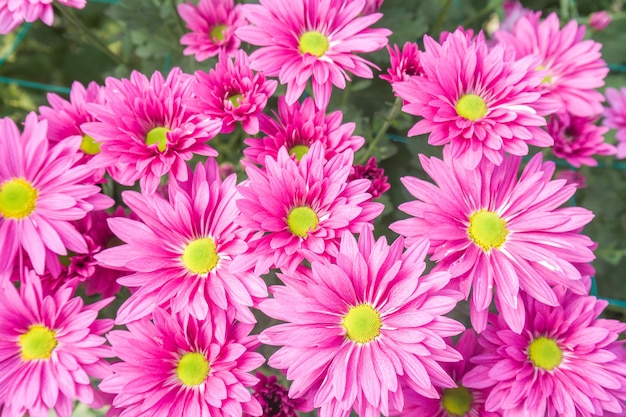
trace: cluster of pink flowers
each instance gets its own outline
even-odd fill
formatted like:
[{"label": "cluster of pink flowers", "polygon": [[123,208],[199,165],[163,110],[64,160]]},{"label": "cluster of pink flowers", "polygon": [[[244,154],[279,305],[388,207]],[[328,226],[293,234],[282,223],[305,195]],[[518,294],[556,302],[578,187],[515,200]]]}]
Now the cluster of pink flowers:
[{"label": "cluster of pink flowers", "polygon": [[[316,409],[320,417],[436,416],[441,417],[586,417],[626,414],[626,351],[621,340],[626,324],[599,317],[607,303],[590,295],[595,243],[581,231],[594,215],[582,207],[562,207],[577,191],[574,183],[554,178],[555,164],[531,153],[529,146],[553,147],[554,154],[575,166],[598,164],[593,155],[626,155],[626,149],[605,143],[602,136],[612,127],[626,144],[626,91],[609,90],[603,127],[596,124],[603,111],[600,88],[608,71],[599,54],[600,44],[583,38],[585,29],[573,21],[561,28],[556,14],[545,17],[507,1],[507,11],[516,15],[488,41],[484,34],[459,29],[435,39],[425,35],[423,51],[414,42],[388,48],[392,67],[380,77],[389,82],[405,112],[420,117],[408,135],[428,135],[428,144],[443,147],[442,158],[418,155],[429,181],[406,175],[400,180],[413,199],[398,206],[408,216],[389,225],[399,238],[376,237],[374,232],[385,206],[376,200],[391,187],[354,124],[329,107],[334,86],[343,89],[350,75],[372,78],[375,65],[357,54],[383,49],[390,30],[370,27],[381,18],[381,0],[260,0],[259,4],[235,5],[232,0],[204,0],[179,5],[178,12],[191,30],[180,41],[197,60],[217,57],[214,68],[189,75],[179,68],[148,76],[135,71],[127,78],[108,77],[103,85],[74,83],[69,101],[51,93],[48,105],[25,117],[23,133],[9,118],[0,120],[0,397],[1,417],[47,417],[51,409],[60,417],[71,417],[74,400],[93,407],[110,406],[108,416],[289,417]],[[244,180],[220,163],[212,139],[238,129],[248,134],[240,165]],[[469,303],[470,328],[447,315],[464,299]],[[121,303],[113,319],[97,319],[117,295]],[[279,323],[252,334],[260,314]],[[284,88],[273,114],[264,110],[281,84]],[[117,203],[102,190],[126,186]],[[265,361],[279,377],[256,373]],[[262,344],[275,347],[268,359],[256,351]],[[260,47],[249,55],[239,48],[242,41]],[[102,297],[86,306],[81,293]],[[308,85],[313,97],[300,98]],[[290,380],[288,389],[277,381]]]}]

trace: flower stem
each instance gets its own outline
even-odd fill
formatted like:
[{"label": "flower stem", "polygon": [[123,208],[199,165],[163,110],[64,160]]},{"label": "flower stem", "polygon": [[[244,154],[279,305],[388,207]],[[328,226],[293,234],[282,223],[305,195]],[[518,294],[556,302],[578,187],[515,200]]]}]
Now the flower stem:
[{"label": "flower stem", "polygon": [[75,14],[69,7],[59,6],[55,5],[56,10],[71,24],[81,31],[92,43],[112,60],[119,65],[126,65],[125,61],[119,56],[111,51],[106,44],[91,31]]},{"label": "flower stem", "polygon": [[176,17],[178,29],[180,33],[180,36],[184,35],[187,31],[185,26],[178,12],[177,4],[176,0],[170,0],[170,3],[173,10],[174,14]]},{"label": "flower stem", "polygon": [[372,155],[379,141],[385,136],[393,121],[398,116],[401,111],[403,102],[401,97],[397,96],[389,113],[383,124],[372,141],[370,143],[366,151],[359,159],[358,164],[360,165],[365,163]]}]

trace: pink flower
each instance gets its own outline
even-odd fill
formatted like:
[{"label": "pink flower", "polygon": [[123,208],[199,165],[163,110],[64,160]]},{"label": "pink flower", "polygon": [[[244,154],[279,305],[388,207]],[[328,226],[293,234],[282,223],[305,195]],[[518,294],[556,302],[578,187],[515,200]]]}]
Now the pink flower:
[{"label": "pink flower", "polygon": [[612,19],[610,14],[604,10],[590,14],[589,19],[589,25],[593,30],[597,31],[601,31],[605,29],[611,23]]},{"label": "pink flower", "polygon": [[86,241],[70,222],[81,219],[89,212],[109,208],[114,201],[101,193],[99,187],[86,183],[92,172],[87,167],[74,165],[82,157],[79,152],[80,138],[73,136],[51,146],[47,138],[47,121],[39,122],[35,113],[30,113],[25,119],[23,135],[19,132],[16,124],[7,117],[0,120],[0,195],[0,271],[12,271],[15,261],[22,258],[22,250],[27,254],[34,269],[38,274],[43,274],[46,267],[46,259],[58,263],[57,255],[66,255],[68,249],[76,253],[86,253],[88,249]]},{"label": "pink flower", "polygon": [[110,77],[106,79],[106,105],[87,103],[87,110],[93,114],[98,121],[81,124],[83,131],[101,144],[101,152],[94,157],[93,164],[97,166],[116,167],[108,170],[114,180],[124,185],[132,185],[139,179],[142,190],[149,193],[156,191],[161,177],[168,173],[179,181],[185,181],[187,177],[186,161],[190,160],[194,154],[206,156],[216,156],[217,152],[205,143],[221,131],[221,121],[199,115],[184,105],[191,98],[193,77],[184,73],[178,68],[174,68],[165,80],[160,72],[155,72],[149,80],[144,74],[134,71],[129,79],[120,80]]},{"label": "pink flower", "polygon": [[[7,34],[12,31],[24,22],[33,22],[39,19],[48,26],[52,25],[54,18],[54,13],[52,4],[54,0],[0,0],[0,34]],[[80,9],[84,8],[86,4],[86,0],[56,0],[60,5]]]},{"label": "pink flower", "polygon": [[239,261],[244,268],[254,266],[257,273],[264,273],[271,267],[293,270],[305,258],[310,260],[336,255],[340,236],[343,231],[357,232],[365,226],[372,227],[371,221],[383,210],[383,204],[371,202],[371,196],[366,191],[371,183],[367,180],[347,181],[352,166],[353,154],[350,149],[336,155],[329,160],[324,159],[324,148],[320,142],[315,142],[299,162],[292,158],[283,147],[279,151],[277,160],[266,157],[264,171],[247,162],[246,169],[249,178],[238,186],[242,198],[236,202],[242,214],[234,221],[257,236],[254,252],[246,255]]},{"label": "pink flower", "polygon": [[276,376],[272,375],[268,377],[257,371],[256,376],[260,381],[252,388],[254,397],[258,400],[263,410],[262,417],[298,417],[297,411],[311,411],[311,407],[307,407],[307,401],[302,399],[293,399],[288,396],[288,390],[278,381]]},{"label": "pink flower", "polygon": [[423,73],[420,62],[420,53],[419,46],[413,42],[406,42],[400,51],[398,44],[394,44],[393,49],[387,45],[387,49],[390,57],[390,67],[387,71],[387,75],[380,75],[379,77],[393,85],[393,83],[403,81],[408,81],[414,76],[421,76]]},{"label": "pink flower", "polygon": [[409,243],[427,237],[431,242],[431,259],[437,263],[436,270],[450,271],[454,285],[468,298],[471,288],[470,310],[473,327],[479,332],[484,330],[493,293],[504,320],[516,332],[522,332],[525,318],[524,306],[520,298],[520,290],[534,298],[549,305],[557,305],[558,301],[551,286],[562,285],[584,295],[587,291],[575,263],[587,263],[594,259],[591,240],[578,232],[593,218],[593,213],[580,207],[560,207],[575,193],[576,187],[561,180],[551,180],[554,170],[554,162],[543,162],[539,153],[528,162],[519,179],[517,175],[522,157],[507,157],[499,167],[484,160],[475,170],[467,170],[457,164],[449,151],[444,152],[444,160],[420,156],[421,164],[428,175],[435,181],[435,185],[412,177],[401,178],[402,182],[417,200],[401,204],[399,208],[413,217],[393,223],[389,228],[406,237]]},{"label": "pink flower", "polygon": [[98,409],[103,405],[90,383],[90,378],[103,378],[109,374],[109,364],[103,359],[113,356],[102,335],[113,327],[113,320],[96,320],[99,310],[111,303],[111,298],[86,306],[80,297],[73,297],[73,288],[63,287],[53,294],[44,294],[37,276],[31,270],[25,274],[18,292],[12,283],[5,282],[0,288],[0,346],[0,408],[4,405],[3,416],[15,417],[27,414],[32,417],[48,417],[49,411],[53,409],[59,417],[71,417],[75,399]]},{"label": "pink flower", "polygon": [[584,174],[577,170],[565,170],[558,172],[555,176],[556,179],[563,179],[569,184],[576,186],[576,188],[586,188],[586,178]]},{"label": "pink flower", "polygon": [[608,303],[591,296],[576,295],[561,289],[556,291],[558,302],[555,306],[548,306],[529,298],[522,298],[526,311],[525,326],[520,334],[511,331],[502,317],[490,316],[490,324],[478,340],[486,352],[472,359],[477,366],[466,374],[462,382],[466,387],[479,389],[492,388],[485,402],[485,410],[503,413],[503,417],[527,415],[553,417],[582,417],[601,416],[605,410],[622,416],[626,411],[626,364],[613,353],[623,345],[623,341],[617,341],[618,337],[626,331],[626,323],[597,318]]},{"label": "pink flower", "polygon": [[362,14],[366,15],[371,14],[376,12],[380,9],[382,5],[384,0],[365,0],[365,6],[363,9]]},{"label": "pink flower", "polygon": [[484,404],[490,389],[469,389],[462,384],[462,379],[474,366],[471,362],[472,358],[484,351],[478,343],[474,330],[466,330],[460,337],[454,347],[463,357],[462,361],[442,364],[443,369],[448,373],[458,386],[451,388],[439,389],[440,398],[430,398],[420,395],[409,389],[405,389],[404,393],[405,399],[405,406],[400,415],[410,417],[417,416],[440,417],[501,417],[499,413],[484,411]]},{"label": "pink flower", "polygon": [[376,241],[371,231],[362,230],[358,242],[351,233],[343,233],[336,260],[326,259],[311,262],[311,271],[298,270],[292,274],[279,274],[279,278],[287,285],[270,287],[274,297],[260,303],[260,309],[272,318],[285,322],[264,330],[259,337],[261,342],[281,347],[269,360],[269,366],[286,371],[287,378],[293,380],[289,391],[291,398],[311,398],[321,417],[348,417],[352,408],[361,417],[377,417],[402,408],[404,400],[400,384],[404,384],[422,395],[432,398],[438,398],[437,387],[451,388],[457,385],[443,370],[441,363],[461,360],[460,354],[444,342],[444,338],[460,333],[464,329],[461,324],[445,316],[456,304],[459,294],[446,288],[450,275],[444,272],[422,276],[426,266],[424,259],[428,246],[425,239],[411,245],[403,252],[404,241],[401,237],[389,246],[384,237]]},{"label": "pink flower", "polygon": [[553,153],[558,157],[564,159],[572,165],[579,168],[582,165],[597,166],[597,161],[591,156],[598,155],[612,155],[616,153],[616,149],[614,146],[604,142],[604,135],[609,129],[606,127],[600,127],[595,124],[597,118],[579,117],[571,115],[567,113],[557,113],[552,115],[548,123],[547,130],[550,135],[554,138],[555,143],[553,149]]},{"label": "pink flower", "polygon": [[365,0],[355,0],[348,2],[341,0],[260,0],[260,5],[245,5],[245,15],[252,25],[239,28],[236,33],[243,41],[262,47],[250,55],[252,69],[263,71],[266,76],[278,76],[281,84],[287,84],[286,100],[289,105],[293,104],[303,92],[309,79],[312,79],[312,88],[316,106],[320,109],[326,108],[329,102],[333,85],[341,89],[345,88],[345,81],[349,79],[347,71],[364,78],[372,78],[373,74],[369,66],[376,67],[372,63],[352,53],[365,53],[378,50],[386,44],[390,31],[382,28],[370,29],[369,27],[381,18],[383,14],[375,13],[359,17],[365,6]]},{"label": "pink flower", "polygon": [[123,199],[141,221],[121,217],[109,219],[110,229],[126,244],[107,249],[95,256],[104,266],[119,269],[124,269],[134,273],[118,279],[118,283],[130,287],[139,287],[119,309],[115,322],[123,324],[149,316],[156,307],[170,307],[174,313],[183,312],[199,320],[206,319],[211,303],[223,310],[234,309],[238,319],[247,323],[255,323],[254,315],[248,309],[268,294],[262,278],[247,271],[231,273],[229,269],[231,262],[247,250],[246,235],[233,223],[240,215],[235,203],[239,196],[235,187],[236,177],[232,175],[222,182],[217,162],[210,158],[205,165],[199,164],[186,182],[170,181],[169,190],[169,201],[157,194],[146,195],[128,190],[122,194]]},{"label": "pink flower", "polygon": [[248,57],[244,51],[238,51],[235,55],[234,62],[224,54],[220,54],[219,62],[208,73],[201,71],[196,72],[192,89],[194,93],[189,102],[189,107],[212,118],[221,120],[223,125],[220,133],[229,133],[233,131],[237,122],[241,122],[245,132],[249,134],[256,134],[259,129],[259,117],[267,103],[268,98],[272,96],[278,83],[272,80],[266,80],[263,75],[253,72],[249,67]]},{"label": "pink flower", "polygon": [[203,61],[222,52],[229,56],[234,56],[239,47],[241,42],[234,34],[236,29],[247,24],[247,20],[243,17],[241,6],[234,4],[234,0],[199,0],[197,7],[191,3],[182,3],[178,5],[178,12],[180,16],[192,32],[184,35],[180,40],[181,44],[186,46],[183,55],[195,55],[196,61]]},{"label": "pink flower", "polygon": [[505,0],[502,5],[504,13],[504,20],[499,24],[498,30],[512,32],[517,22],[523,15],[535,13],[531,10],[523,7],[520,0]]},{"label": "pink flower", "polygon": [[540,13],[530,13],[520,17],[512,32],[498,31],[494,33],[494,37],[498,42],[511,46],[515,49],[517,58],[532,56],[540,58],[535,68],[544,71],[542,84],[548,91],[548,97],[558,101],[561,106],[560,111],[566,111],[578,117],[592,117],[601,114],[603,97],[596,89],[604,85],[604,79],[609,70],[605,63],[601,58],[601,44],[592,40],[584,40],[585,27],[572,20],[561,30],[559,19],[556,13],[551,13],[544,21],[540,21]]},{"label": "pink flower", "polygon": [[626,158],[626,87],[623,87],[619,90],[612,88],[607,88],[605,92],[609,105],[609,107],[604,109],[604,115],[603,125],[613,129],[617,129],[617,132],[615,136],[617,141],[617,151],[616,156],[620,159]]},{"label": "pink flower", "polygon": [[537,62],[533,57],[515,60],[513,51],[499,45],[489,50],[482,35],[472,40],[460,29],[446,36],[442,45],[425,35],[425,51],[419,56],[424,75],[420,77],[413,77],[409,82],[397,82],[393,84],[395,93],[405,100],[404,112],[424,117],[409,130],[409,136],[429,133],[428,143],[435,146],[446,145],[463,166],[473,170],[484,157],[496,165],[502,164],[505,153],[527,155],[529,145],[545,147],[553,144],[552,138],[538,126],[545,125],[544,115],[554,110],[543,100],[537,90],[543,77],[535,69]]},{"label": "pink flower", "polygon": [[367,192],[371,194],[374,199],[378,198],[390,188],[390,184],[387,182],[388,177],[384,175],[384,170],[378,167],[376,161],[376,157],[371,157],[365,165],[354,165],[348,180],[363,179],[367,179],[371,181],[371,184]]},{"label": "pink flower", "polygon": [[299,160],[315,142],[322,142],[324,149],[324,157],[328,159],[350,148],[354,153],[363,146],[364,137],[351,135],[356,127],[355,123],[342,123],[343,114],[339,110],[327,115],[325,109],[319,110],[315,107],[313,100],[308,97],[300,103],[288,104],[282,95],[278,100],[278,114],[275,113],[276,121],[268,117],[261,118],[261,130],[266,136],[259,138],[249,138],[244,141],[248,146],[244,151],[244,155],[256,164],[263,165],[267,156],[277,160],[279,149],[285,148],[289,154]]},{"label": "pink flower", "polygon": [[249,373],[265,362],[263,356],[253,351],[258,345],[256,337],[248,335],[254,325],[241,323],[233,324],[232,317],[220,311],[213,312],[205,320],[199,321],[190,317],[185,318],[180,315],[170,315],[160,308],[154,312],[154,321],[144,319],[127,324],[128,331],[116,330],[109,333],[108,337],[114,353],[122,361],[112,364],[113,373],[105,378],[100,385],[101,390],[115,395],[113,406],[122,410],[119,417],[139,417],[158,416],[179,417],[192,416],[221,417],[240,416],[244,413],[254,416],[260,416],[262,412],[261,406],[247,389],[259,381]]}]

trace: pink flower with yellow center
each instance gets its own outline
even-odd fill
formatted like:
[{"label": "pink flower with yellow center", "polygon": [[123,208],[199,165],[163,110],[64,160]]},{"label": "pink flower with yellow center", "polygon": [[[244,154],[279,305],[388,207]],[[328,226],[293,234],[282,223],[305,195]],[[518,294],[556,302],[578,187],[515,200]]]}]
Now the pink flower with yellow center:
[{"label": "pink flower with yellow center", "polygon": [[239,28],[235,34],[244,41],[262,47],[251,54],[251,68],[261,71],[267,76],[278,76],[281,84],[287,84],[285,99],[290,106],[301,96],[310,78],[316,106],[320,109],[326,108],[329,102],[333,85],[341,89],[345,88],[350,73],[363,78],[373,78],[373,73],[369,67],[376,67],[372,63],[354,54],[372,52],[384,47],[391,32],[387,29],[369,27],[381,18],[383,14],[377,13],[360,16],[366,5],[365,0],[261,0],[259,5],[245,5],[244,14],[251,24]]}]

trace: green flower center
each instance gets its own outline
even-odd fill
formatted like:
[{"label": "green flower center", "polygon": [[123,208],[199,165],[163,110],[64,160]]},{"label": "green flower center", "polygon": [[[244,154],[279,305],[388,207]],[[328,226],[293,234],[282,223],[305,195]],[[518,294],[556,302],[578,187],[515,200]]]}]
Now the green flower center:
[{"label": "green flower center", "polygon": [[224,41],[225,37],[225,33],[227,29],[227,25],[218,25],[213,27],[210,31],[210,37],[213,42],[213,43],[222,42]]},{"label": "green flower center", "polygon": [[168,140],[167,139],[167,134],[170,130],[164,127],[155,127],[147,133],[146,138],[146,145],[152,145],[157,144],[157,149],[161,152],[165,151]]},{"label": "green flower center", "polygon": [[81,151],[88,155],[94,155],[99,153],[101,149],[101,143],[96,141],[90,136],[84,134],[80,147]]},{"label": "green flower center", "polygon": [[240,104],[239,100],[244,98],[242,94],[234,94],[230,96],[226,99],[229,101],[233,104],[234,108],[238,108],[240,105]]},{"label": "green flower center", "polygon": [[21,219],[30,215],[35,209],[38,196],[37,190],[27,181],[21,178],[14,178],[4,182],[0,187],[0,215],[6,218]]},{"label": "green flower center", "polygon": [[483,117],[487,112],[487,107],[485,102],[482,98],[477,95],[473,94],[464,94],[458,101],[455,107],[458,115],[468,120],[475,121]]},{"label": "green flower center", "polygon": [[202,353],[192,352],[182,356],[177,365],[176,370],[176,374],[179,380],[185,385],[191,387],[198,385],[204,382],[206,379],[210,370],[209,364],[206,358]]},{"label": "green flower center", "polygon": [[193,241],[188,244],[183,251],[182,260],[185,267],[191,272],[195,274],[205,274],[214,269],[217,264],[219,259],[214,240],[210,238],[201,238]]},{"label": "green flower center", "polygon": [[305,145],[295,145],[289,149],[289,154],[291,155],[295,155],[296,159],[296,160],[300,161],[303,156],[308,153],[309,149],[309,147]]},{"label": "green flower center", "polygon": [[315,231],[320,220],[314,210],[307,206],[300,206],[302,207],[297,207],[291,210],[287,218],[288,228],[293,234],[303,238],[307,237],[309,233]]},{"label": "green flower center", "polygon": [[41,325],[31,325],[26,333],[19,336],[18,341],[18,345],[20,346],[22,359],[26,361],[42,359],[49,359],[53,350],[57,345],[57,341],[55,337],[55,331],[51,330],[45,326]]},{"label": "green flower center", "polygon": [[302,34],[299,40],[299,48],[303,55],[307,53],[320,57],[328,51],[329,47],[329,41],[327,37],[321,33],[316,31],[307,31]]},{"label": "green flower center", "polygon": [[488,252],[493,248],[500,248],[505,241],[508,234],[506,227],[506,221],[499,217],[496,213],[485,210],[481,210],[472,214],[469,219],[470,223],[468,230],[469,236],[476,245],[480,246],[483,250]]},{"label": "green flower center", "polygon": [[443,390],[442,399],[442,407],[452,416],[465,416],[470,411],[473,400],[473,396],[467,388],[459,385],[457,388],[445,389]]},{"label": "green flower center", "polygon": [[529,346],[529,353],[528,351],[529,358],[535,366],[546,370],[550,371],[559,366],[562,360],[562,351],[554,340],[546,337],[539,337],[531,342]]},{"label": "green flower center", "polygon": [[382,321],[379,313],[370,304],[361,304],[350,308],[348,312],[343,318],[342,325],[346,330],[347,332],[346,336],[354,342],[363,344],[374,340],[380,333],[380,329],[382,325]]}]

